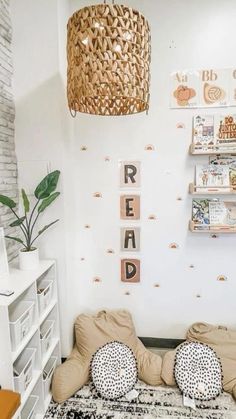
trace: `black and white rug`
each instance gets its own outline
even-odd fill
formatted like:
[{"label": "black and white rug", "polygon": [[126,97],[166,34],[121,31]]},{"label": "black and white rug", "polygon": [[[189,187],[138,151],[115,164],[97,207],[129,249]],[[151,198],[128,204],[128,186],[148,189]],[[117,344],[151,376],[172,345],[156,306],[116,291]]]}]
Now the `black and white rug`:
[{"label": "black and white rug", "polygon": [[103,400],[97,395],[96,391],[91,383],[85,386],[66,402],[59,404],[51,402],[44,419],[155,419],[159,418],[166,419],[180,419],[184,418],[195,419],[236,419],[236,404],[230,394],[224,393],[215,400],[206,402],[197,402],[197,409],[195,411],[183,406],[182,397],[178,389],[167,387],[151,387],[139,381],[135,388],[139,394],[137,398],[130,402],[124,397],[114,401],[107,401]]}]

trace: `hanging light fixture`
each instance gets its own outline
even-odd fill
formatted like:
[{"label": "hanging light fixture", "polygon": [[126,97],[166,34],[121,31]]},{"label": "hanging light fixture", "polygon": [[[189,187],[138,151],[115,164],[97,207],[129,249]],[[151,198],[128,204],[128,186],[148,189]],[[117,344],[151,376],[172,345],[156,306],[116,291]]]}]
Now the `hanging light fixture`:
[{"label": "hanging light fixture", "polygon": [[104,3],[83,8],[72,15],[68,22],[67,55],[68,61],[67,78],[67,91],[68,103],[71,114],[75,116],[77,112],[87,113],[97,115],[125,115],[148,111],[149,105],[150,61],[150,30],[148,22],[141,13],[126,6],[114,4],[108,4]]}]

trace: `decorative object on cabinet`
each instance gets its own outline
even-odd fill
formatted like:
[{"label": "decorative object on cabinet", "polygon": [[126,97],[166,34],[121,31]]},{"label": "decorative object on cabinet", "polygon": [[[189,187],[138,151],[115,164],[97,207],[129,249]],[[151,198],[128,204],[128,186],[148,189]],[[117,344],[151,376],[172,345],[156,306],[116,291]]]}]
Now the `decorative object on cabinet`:
[{"label": "decorative object on cabinet", "polygon": [[[55,192],[60,174],[60,171],[57,170],[50,173],[39,183],[34,192],[36,201],[30,213],[30,201],[24,189],[21,191],[24,210],[24,216],[19,216],[15,210],[16,204],[13,200],[6,196],[0,194],[0,203],[6,206],[12,211],[16,218],[16,220],[10,224],[10,227],[19,227],[21,230],[22,238],[14,237],[7,235],[6,238],[11,239],[19,243],[23,246],[19,253],[20,268],[24,270],[29,270],[37,268],[39,262],[38,251],[33,245],[37,238],[47,230],[51,226],[56,223],[58,219],[40,229],[37,234],[33,237],[34,228],[39,216],[60,194],[60,192]],[[37,215],[35,214],[37,209]]]},{"label": "decorative object on cabinet", "polygon": [[9,271],[8,264],[7,256],[5,242],[4,234],[4,230],[1,226],[0,229],[0,280],[4,278],[8,275]]},{"label": "decorative object on cabinet", "polygon": [[[0,364],[1,385],[5,388],[13,390],[18,390],[21,395],[21,405],[16,414],[23,419],[27,419],[35,414],[43,418],[51,399],[50,384],[52,375],[56,366],[61,361],[59,326],[60,325],[58,312],[56,268],[55,261],[40,261],[37,270],[33,270],[25,272],[15,269],[10,269],[9,278],[4,281],[3,286],[9,289],[9,282],[15,293],[9,297],[0,296],[0,322],[2,326],[0,332],[0,357],[5,362]],[[47,280],[52,282],[52,291],[46,304],[40,312],[40,306],[38,298],[37,289],[41,286],[41,282]]]},{"label": "decorative object on cabinet", "polygon": [[97,115],[127,115],[147,111],[149,107],[150,61],[151,48],[150,43],[150,30],[148,22],[140,12],[124,5],[114,4],[110,5],[105,3],[82,8],[73,14],[68,21],[67,52],[68,67],[67,72],[67,91],[68,105],[72,116],[76,116],[77,111]]}]

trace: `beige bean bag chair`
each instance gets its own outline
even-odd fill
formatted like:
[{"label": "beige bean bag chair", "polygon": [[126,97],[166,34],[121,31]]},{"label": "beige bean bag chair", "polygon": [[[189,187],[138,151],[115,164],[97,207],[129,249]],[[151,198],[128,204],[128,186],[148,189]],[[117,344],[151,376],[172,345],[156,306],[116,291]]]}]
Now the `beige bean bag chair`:
[{"label": "beige bean bag chair", "polygon": [[138,365],[138,372],[139,378],[148,384],[153,385],[158,385],[162,384],[161,376],[161,367],[162,361],[161,357],[147,350],[137,337],[130,313],[124,310],[119,310],[115,311],[101,311],[95,315],[80,314],[75,321],[75,338],[76,342],[73,350],[66,362],[56,368],[53,378],[52,385],[52,392],[53,398],[56,402],[61,403],[71,396],[83,386],[89,379],[89,369],[92,356],[98,348],[109,342],[116,340],[128,345],[133,351],[136,357]]},{"label": "beige bean bag chair", "polygon": [[[186,339],[189,341],[198,341],[206,344],[213,348],[221,360],[223,372],[223,387],[225,391],[231,393],[236,400],[236,331],[230,330],[225,327],[219,326],[215,326],[205,323],[196,323],[191,326],[186,335]],[[161,378],[168,385],[172,386],[176,385],[173,372],[174,370],[175,351],[170,351],[165,354],[163,358]]]}]

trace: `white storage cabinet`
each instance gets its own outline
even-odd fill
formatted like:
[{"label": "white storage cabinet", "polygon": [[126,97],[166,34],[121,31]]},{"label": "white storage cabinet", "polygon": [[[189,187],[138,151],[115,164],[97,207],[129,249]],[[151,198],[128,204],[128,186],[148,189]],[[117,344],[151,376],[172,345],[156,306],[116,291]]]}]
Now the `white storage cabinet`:
[{"label": "white storage cabinet", "polygon": [[51,399],[50,387],[52,376],[56,366],[61,362],[60,337],[59,331],[60,327],[59,319],[57,293],[56,265],[54,261],[45,260],[40,262],[39,268],[35,271],[21,271],[17,269],[10,269],[10,274],[8,278],[0,282],[0,288],[15,291],[10,297],[0,296],[0,371],[1,382],[2,388],[11,389],[21,393],[21,405],[14,417],[18,419],[42,419]]}]

